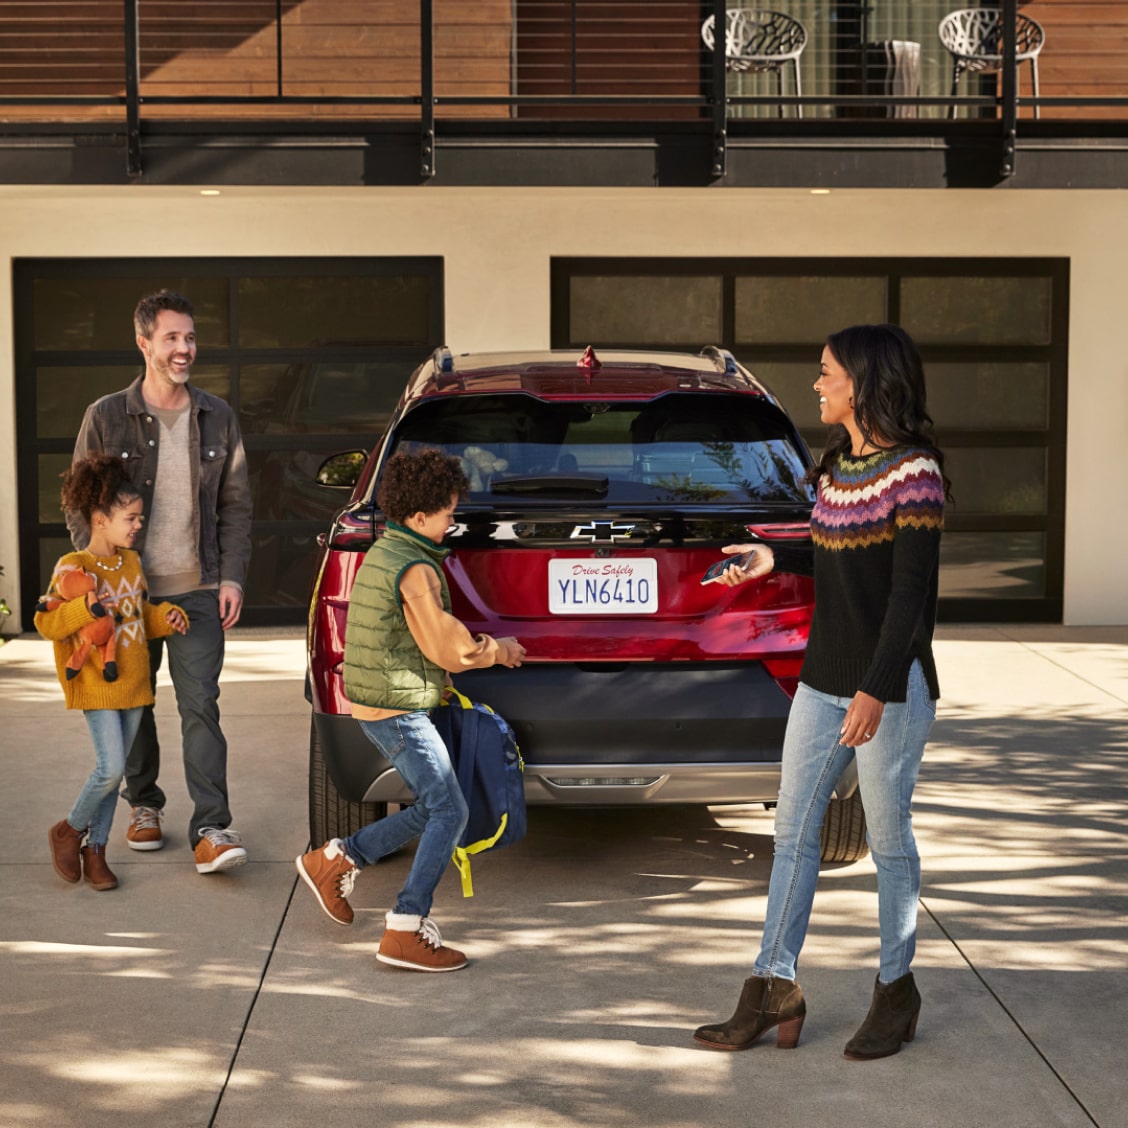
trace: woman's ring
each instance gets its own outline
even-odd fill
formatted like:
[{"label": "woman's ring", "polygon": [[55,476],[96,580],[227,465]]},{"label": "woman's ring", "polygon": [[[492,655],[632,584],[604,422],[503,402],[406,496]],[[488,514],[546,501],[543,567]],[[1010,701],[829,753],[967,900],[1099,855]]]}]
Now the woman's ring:
[{"label": "woman's ring", "polygon": [[868,739],[872,738],[873,734],[869,732],[864,732],[864,737]]}]

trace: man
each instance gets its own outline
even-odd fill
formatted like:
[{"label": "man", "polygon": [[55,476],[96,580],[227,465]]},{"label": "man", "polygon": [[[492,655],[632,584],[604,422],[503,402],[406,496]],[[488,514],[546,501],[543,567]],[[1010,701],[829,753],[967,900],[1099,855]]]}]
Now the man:
[{"label": "man", "polygon": [[[198,873],[216,873],[244,863],[248,856],[231,824],[226,777],[227,745],[219,724],[219,678],[223,663],[225,632],[239,621],[250,548],[251,502],[244,449],[235,414],[227,403],[188,384],[197,349],[193,309],[187,298],[163,289],[140,300],[134,314],[136,341],[145,361],[145,372],[124,390],[100,398],[86,409],[75,446],[75,461],[97,450],[121,456],[144,502],[145,526],[134,545],[141,553],[151,599],[172,601],[183,608],[191,623],[187,634],[151,642],[151,668],[154,685],[165,647],[180,716],[185,777],[194,808],[188,831]],[[123,796],[132,808],[126,843],[139,852],[161,849],[165,796],[158,784],[160,754],[152,706],[146,708],[126,764]],[[84,548],[90,533],[80,514],[68,513],[67,522],[75,548]]]}]

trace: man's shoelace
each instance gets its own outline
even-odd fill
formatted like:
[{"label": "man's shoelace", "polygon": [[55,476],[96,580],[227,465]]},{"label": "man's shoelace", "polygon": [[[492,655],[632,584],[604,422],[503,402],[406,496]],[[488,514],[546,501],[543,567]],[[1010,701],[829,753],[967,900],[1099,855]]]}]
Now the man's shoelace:
[{"label": "man's shoelace", "polygon": [[199,836],[208,840],[213,846],[230,845],[238,845],[242,841],[239,833],[228,829],[202,828]]},{"label": "man's shoelace", "polygon": [[138,830],[151,829],[160,829],[160,820],[161,812],[156,809],[147,807],[138,807],[134,809],[132,823],[133,828]]}]

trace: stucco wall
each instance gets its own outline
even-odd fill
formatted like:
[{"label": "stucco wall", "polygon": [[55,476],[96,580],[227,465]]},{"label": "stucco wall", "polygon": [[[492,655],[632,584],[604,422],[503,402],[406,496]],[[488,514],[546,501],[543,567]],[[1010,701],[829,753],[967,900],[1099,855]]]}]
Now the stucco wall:
[{"label": "stucco wall", "polygon": [[445,259],[447,343],[456,351],[549,345],[549,263],[553,256],[912,256],[1067,256],[1071,261],[1070,382],[1064,619],[1067,624],[1128,624],[1128,587],[1119,580],[1128,547],[1128,527],[1106,504],[1120,493],[1111,471],[1128,431],[1128,373],[1122,267],[1128,259],[1128,202],[1120,191],[999,191],[843,190],[817,196],[804,190],[614,189],[226,189],[216,198],[188,188],[0,189],[0,311],[0,388],[0,500],[0,592],[17,611],[17,542],[11,259],[25,257],[392,255],[440,255]]}]

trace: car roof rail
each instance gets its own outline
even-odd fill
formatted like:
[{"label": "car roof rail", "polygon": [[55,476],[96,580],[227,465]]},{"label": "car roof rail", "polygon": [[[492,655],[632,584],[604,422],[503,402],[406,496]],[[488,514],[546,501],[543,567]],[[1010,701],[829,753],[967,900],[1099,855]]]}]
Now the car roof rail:
[{"label": "car roof rail", "polygon": [[448,375],[453,373],[454,369],[454,360],[452,352],[448,346],[443,345],[434,349],[432,359],[436,375]]},{"label": "car roof rail", "polygon": [[713,345],[707,345],[701,351],[700,355],[709,359],[713,362],[717,369],[726,375],[737,375],[739,371],[735,358],[729,350]]}]

